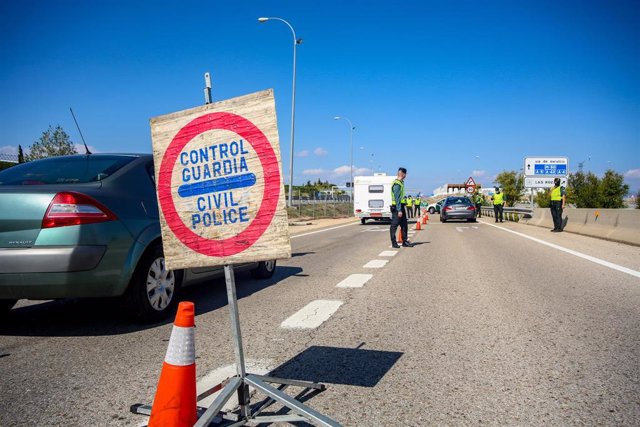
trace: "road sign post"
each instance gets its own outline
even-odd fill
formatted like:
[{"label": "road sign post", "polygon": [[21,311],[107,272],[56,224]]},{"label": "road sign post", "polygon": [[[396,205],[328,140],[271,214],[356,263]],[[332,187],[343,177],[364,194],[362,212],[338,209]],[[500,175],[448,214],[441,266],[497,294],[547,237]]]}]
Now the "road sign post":
[{"label": "road sign post", "polygon": [[[325,386],[318,383],[290,380],[254,375],[246,372],[239,317],[233,264],[286,258],[290,258],[291,254],[273,91],[268,90],[151,119],[151,127],[156,176],[161,228],[166,267],[172,269],[224,265],[237,372],[195,424],[201,427],[208,426],[221,411],[226,402],[237,392],[241,413],[235,417],[236,425],[243,425],[251,420],[258,422],[262,419],[272,422],[310,421],[321,426],[340,426],[336,422],[283,393],[287,386],[299,386],[309,389],[324,390]],[[251,413],[249,386],[259,389],[271,403],[278,402],[295,413],[260,418],[259,413],[269,405],[265,403]],[[278,389],[270,384],[279,384]]]}]

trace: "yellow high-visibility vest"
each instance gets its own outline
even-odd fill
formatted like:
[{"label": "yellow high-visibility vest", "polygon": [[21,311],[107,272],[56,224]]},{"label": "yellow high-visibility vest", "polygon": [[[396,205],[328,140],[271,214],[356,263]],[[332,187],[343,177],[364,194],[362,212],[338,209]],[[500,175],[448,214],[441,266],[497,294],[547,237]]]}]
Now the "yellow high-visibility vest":
[{"label": "yellow high-visibility vest", "polygon": [[559,185],[558,187],[554,187],[551,192],[551,201],[561,201],[562,199],[562,195],[561,188]]},{"label": "yellow high-visibility vest", "polygon": [[[396,179],[392,182],[392,187],[397,184],[400,185],[400,193],[401,203],[404,204],[406,203],[404,191],[404,182],[400,180]],[[396,202],[393,196],[393,192],[392,190],[391,196],[392,200],[391,203],[394,207],[396,204]]]},{"label": "yellow high-visibility vest", "polygon": [[413,205],[413,198],[409,197],[407,199],[407,205],[408,207],[412,207]]},{"label": "yellow high-visibility vest", "polygon": [[503,204],[504,197],[504,193],[500,192],[502,193],[495,193],[494,196],[494,200],[493,204],[495,205],[499,205]]}]

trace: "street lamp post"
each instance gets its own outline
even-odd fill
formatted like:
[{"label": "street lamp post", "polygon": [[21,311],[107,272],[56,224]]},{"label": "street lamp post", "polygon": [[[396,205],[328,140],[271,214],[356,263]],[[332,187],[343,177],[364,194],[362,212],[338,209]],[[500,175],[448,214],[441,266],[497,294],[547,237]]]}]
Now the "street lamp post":
[{"label": "street lamp post", "polygon": [[351,190],[350,193],[350,199],[353,203],[353,145],[353,131],[355,128],[350,120],[346,117],[336,116],[333,120],[338,120],[342,119],[347,121],[349,123],[350,135],[350,182],[349,186]]},{"label": "street lamp post", "polygon": [[291,124],[290,159],[289,194],[288,206],[291,207],[292,205],[293,169],[294,149],[295,110],[296,77],[296,46],[302,43],[302,39],[298,39],[296,36],[295,31],[291,24],[287,21],[278,17],[261,17],[257,20],[262,23],[272,20],[280,21],[286,24],[291,30],[293,37],[293,68],[292,91],[292,101]]}]

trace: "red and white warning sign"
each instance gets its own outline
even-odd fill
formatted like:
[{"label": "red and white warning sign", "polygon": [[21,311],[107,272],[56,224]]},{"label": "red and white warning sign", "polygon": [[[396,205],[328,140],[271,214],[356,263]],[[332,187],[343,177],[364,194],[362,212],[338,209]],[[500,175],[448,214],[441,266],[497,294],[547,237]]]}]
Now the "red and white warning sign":
[{"label": "red and white warning sign", "polygon": [[211,266],[287,258],[291,254],[273,91],[268,90],[150,119],[164,252],[168,269]]}]

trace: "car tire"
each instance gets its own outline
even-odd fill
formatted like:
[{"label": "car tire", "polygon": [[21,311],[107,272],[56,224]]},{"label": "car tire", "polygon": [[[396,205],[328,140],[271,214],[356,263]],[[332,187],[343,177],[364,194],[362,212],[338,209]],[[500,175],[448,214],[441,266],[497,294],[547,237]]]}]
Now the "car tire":
[{"label": "car tire", "polygon": [[441,216],[440,219],[441,222],[444,223],[446,222],[446,219]]},{"label": "car tire", "polygon": [[183,277],[183,270],[174,271],[166,270],[163,249],[159,243],[149,248],[140,260],[130,281],[128,289],[124,297],[128,312],[137,320],[143,323],[154,323],[166,319],[174,309],[178,301],[177,297]]},{"label": "car tire", "polygon": [[361,223],[363,226],[366,222],[366,218],[361,218]]},{"label": "car tire", "polygon": [[470,219],[467,219],[467,222],[476,222],[478,221],[474,218]]},{"label": "car tire", "polygon": [[257,267],[252,270],[251,271],[252,276],[257,279],[267,279],[272,277],[275,271],[276,267],[276,260],[272,260],[270,261],[265,261],[259,262]]},{"label": "car tire", "polygon": [[0,316],[7,314],[16,303],[18,299],[0,299]]},{"label": "car tire", "polygon": [[434,214],[436,210],[432,207],[433,208],[429,208],[429,213],[433,215]]}]

